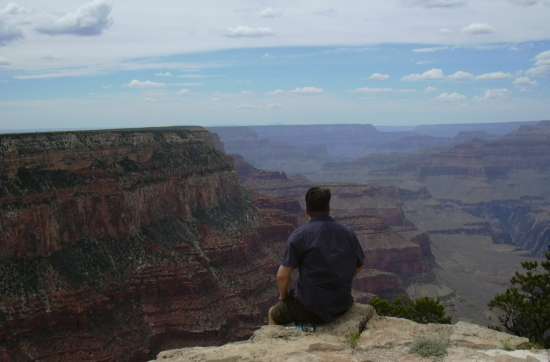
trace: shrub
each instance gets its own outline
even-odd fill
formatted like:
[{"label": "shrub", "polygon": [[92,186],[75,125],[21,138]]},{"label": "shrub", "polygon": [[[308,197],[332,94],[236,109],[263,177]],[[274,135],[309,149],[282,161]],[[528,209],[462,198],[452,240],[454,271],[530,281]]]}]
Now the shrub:
[{"label": "shrub", "polygon": [[445,307],[436,299],[426,297],[415,300],[411,300],[407,298],[402,298],[392,301],[394,302],[375,297],[370,303],[376,310],[379,315],[396,317],[409,319],[419,323],[430,323],[451,324],[451,318],[446,315]]},{"label": "shrub", "polygon": [[446,340],[435,338],[420,337],[414,341],[411,347],[410,352],[415,353],[425,358],[432,357],[437,357],[441,358],[447,355],[447,349],[450,343]]},{"label": "shrub", "polygon": [[529,338],[531,342],[543,345],[548,349],[550,346],[550,250],[546,255],[546,259],[539,264],[538,262],[522,262],[523,272],[516,272],[514,276],[511,280],[511,287],[501,294],[496,295],[494,299],[489,303],[489,308],[498,311],[500,314],[499,319],[503,327],[509,332],[521,336]]}]

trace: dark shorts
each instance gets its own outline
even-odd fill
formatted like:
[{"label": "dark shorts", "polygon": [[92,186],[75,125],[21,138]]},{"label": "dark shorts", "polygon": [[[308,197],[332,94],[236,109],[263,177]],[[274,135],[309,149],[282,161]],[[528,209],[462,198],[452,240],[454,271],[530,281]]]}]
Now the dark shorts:
[{"label": "dark shorts", "polygon": [[274,306],[271,311],[271,317],[276,324],[282,325],[291,323],[302,324],[323,324],[322,320],[315,314],[307,310],[303,304],[290,293],[289,296],[283,301],[281,301]]}]

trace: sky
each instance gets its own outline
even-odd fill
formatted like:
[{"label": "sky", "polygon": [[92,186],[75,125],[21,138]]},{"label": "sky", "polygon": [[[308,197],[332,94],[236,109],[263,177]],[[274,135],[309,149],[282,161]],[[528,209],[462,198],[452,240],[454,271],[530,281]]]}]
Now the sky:
[{"label": "sky", "polygon": [[275,1],[253,0],[196,1],[178,0],[21,0],[10,2],[0,0],[0,130],[198,125],[202,126],[333,123],[367,123],[389,126],[405,126],[417,124],[550,120],[550,0],[281,0]]}]

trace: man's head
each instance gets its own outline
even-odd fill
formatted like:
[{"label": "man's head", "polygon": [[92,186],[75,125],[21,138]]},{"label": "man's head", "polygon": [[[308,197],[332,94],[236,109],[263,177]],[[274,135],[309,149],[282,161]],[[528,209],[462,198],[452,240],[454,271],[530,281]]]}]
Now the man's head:
[{"label": "man's head", "polygon": [[330,203],[331,193],[328,188],[312,187],[307,192],[305,197],[307,214],[312,217],[326,215],[328,215],[330,210]]}]

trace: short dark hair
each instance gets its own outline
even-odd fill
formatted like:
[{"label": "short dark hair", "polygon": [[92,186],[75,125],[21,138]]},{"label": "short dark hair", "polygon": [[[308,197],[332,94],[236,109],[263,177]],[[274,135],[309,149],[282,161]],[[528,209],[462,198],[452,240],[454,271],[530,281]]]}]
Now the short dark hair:
[{"label": "short dark hair", "polygon": [[330,208],[329,206],[331,197],[331,193],[328,188],[316,187],[311,187],[307,192],[305,198],[306,204],[306,208],[308,212],[328,212]]}]

